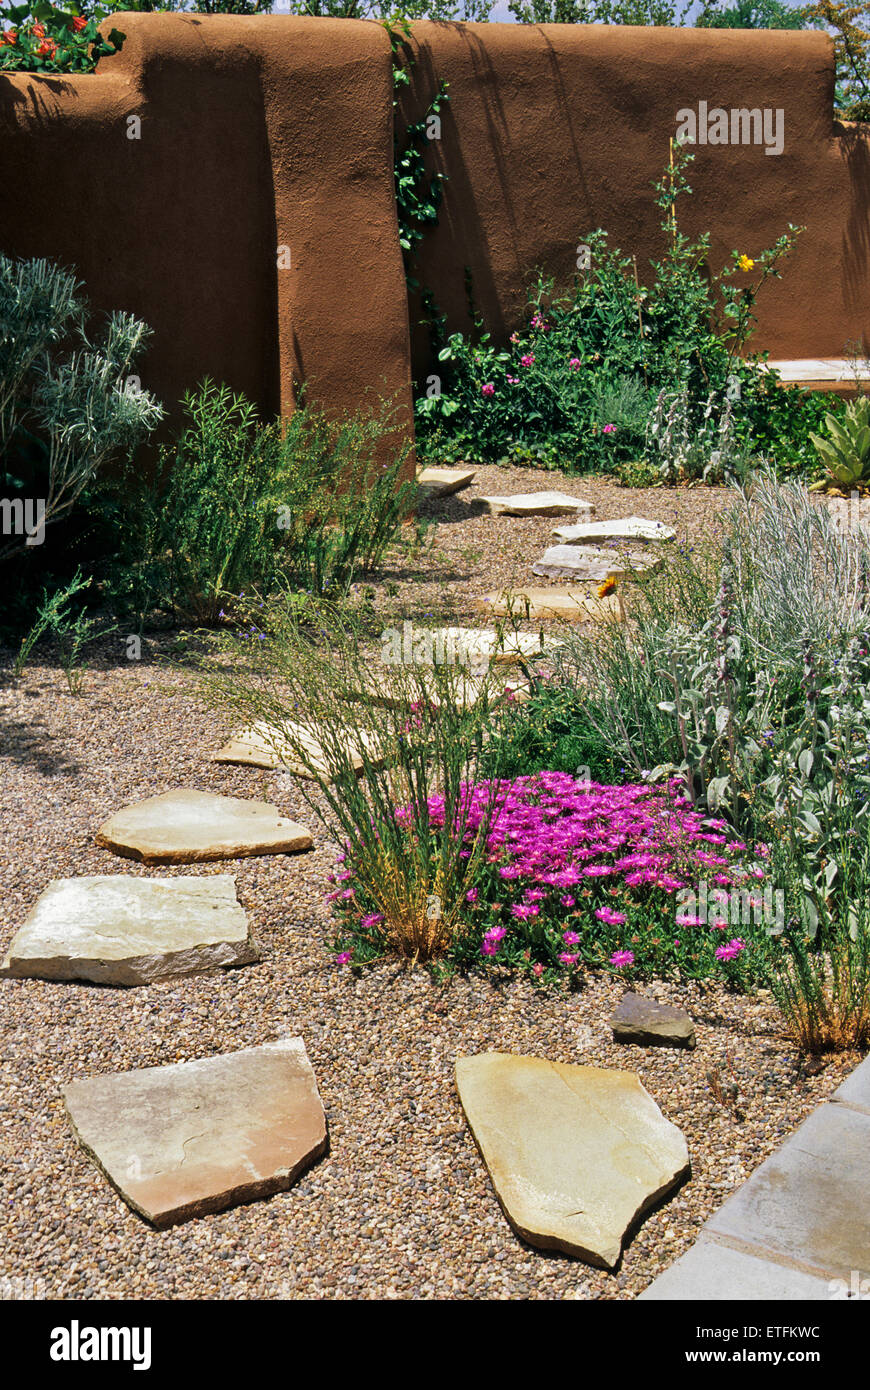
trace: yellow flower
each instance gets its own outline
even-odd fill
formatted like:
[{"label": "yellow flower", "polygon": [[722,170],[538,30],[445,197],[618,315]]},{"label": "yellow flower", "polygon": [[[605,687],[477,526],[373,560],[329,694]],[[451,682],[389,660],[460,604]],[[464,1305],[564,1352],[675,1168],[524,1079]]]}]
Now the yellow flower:
[{"label": "yellow flower", "polygon": [[614,592],[617,586],[615,578],[609,578],[598,587],[597,593],[599,600]]},{"label": "yellow flower", "polygon": [[739,257],[738,264],[740,269],[745,272],[751,271],[754,267],[755,263],[753,259],[749,257],[744,253]]}]

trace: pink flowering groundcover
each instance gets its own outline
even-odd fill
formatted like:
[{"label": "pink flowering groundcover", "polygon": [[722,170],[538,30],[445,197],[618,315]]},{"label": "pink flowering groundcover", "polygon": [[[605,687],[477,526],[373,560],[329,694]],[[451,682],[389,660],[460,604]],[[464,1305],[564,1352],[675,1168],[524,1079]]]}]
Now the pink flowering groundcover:
[{"label": "pink flowering groundcover", "polygon": [[[463,906],[445,960],[459,969],[520,970],[542,985],[575,984],[584,968],[596,967],[632,978],[666,977],[725,978],[742,988],[761,978],[769,927],[760,908],[768,881],[767,846],[749,847],[735,836],[726,822],[696,811],[679,782],[656,786],[645,784],[609,785],[585,782],[561,772],[545,772],[494,785],[484,781],[467,788],[456,828],[464,842],[463,857],[481,854],[472,887],[463,886]],[[371,897],[349,851],[342,858],[339,889],[331,895],[338,918],[339,964],[360,965],[384,954],[384,906]],[[732,913],[708,906],[727,899],[748,902],[754,910],[735,925]],[[433,797],[425,812],[432,830],[444,828],[444,799]],[[407,808],[396,808],[396,819],[409,837],[420,832]],[[494,793],[496,810],[487,818]],[[696,900],[701,911],[684,906]]]}]

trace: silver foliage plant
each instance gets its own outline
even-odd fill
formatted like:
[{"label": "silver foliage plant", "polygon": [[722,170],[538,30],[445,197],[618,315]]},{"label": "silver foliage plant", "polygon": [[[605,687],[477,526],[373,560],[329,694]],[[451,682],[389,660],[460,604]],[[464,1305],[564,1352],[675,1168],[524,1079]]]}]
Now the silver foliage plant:
[{"label": "silver foliage plant", "polygon": [[659,392],[648,422],[646,437],[646,459],[667,483],[699,479],[705,482],[734,481],[745,467],[747,453],[736,437],[732,403],[715,391],[708,394],[699,425],[694,424],[688,389],[684,387],[676,392],[664,390]]},{"label": "silver foliage plant", "polygon": [[870,538],[862,528],[841,526],[824,504],[796,483],[779,483],[764,470],[733,494],[721,557],[690,608],[676,583],[680,563],[675,556],[671,575],[645,585],[629,608],[629,622],[606,633],[566,637],[563,660],[587,693],[589,716],[636,776],[653,779],[681,774],[694,801],[727,816],[743,835],[754,833],[787,846],[803,889],[802,915],[811,929],[834,909],[848,917],[849,898],[866,887],[867,856],[845,855],[844,846],[870,839]]},{"label": "silver foliage plant", "polygon": [[[89,342],[85,326],[86,304],[81,294],[82,287],[70,272],[45,260],[16,260],[0,255],[0,461],[6,469],[15,468],[23,441],[44,451],[44,521],[46,525],[66,515],[98,470],[119,453],[131,451],[165,414],[157,399],[130,381],[132,368],[150,336],[150,328],[127,312],[111,314],[100,342]],[[0,546],[0,561],[16,554],[25,537],[13,536]]]}]

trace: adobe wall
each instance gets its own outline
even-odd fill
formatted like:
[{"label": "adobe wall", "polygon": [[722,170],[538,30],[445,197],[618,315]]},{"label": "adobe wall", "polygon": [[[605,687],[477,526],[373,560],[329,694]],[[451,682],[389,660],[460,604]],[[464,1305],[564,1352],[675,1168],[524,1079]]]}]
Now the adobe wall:
[{"label": "adobe wall", "polygon": [[[226,381],[272,411],[292,409],[296,381],[305,380],[312,399],[352,409],[385,389],[408,411],[410,387],[405,290],[393,192],[392,85],[388,40],[380,25],[337,20],[124,13],[111,21],[128,36],[119,55],[102,61],[97,74],[62,78],[0,75],[0,248],[9,255],[48,256],[77,267],[97,307],[133,310],[155,330],[142,381],[170,404],[204,375]],[[130,116],[141,119],[141,139],[127,139]],[[280,247],[289,248],[289,266],[278,268]]]},{"label": "adobe wall", "polygon": [[[833,45],[820,33],[574,26],[445,25],[419,22],[413,26],[418,110],[443,79],[450,83],[440,142],[432,141],[433,165],[447,174],[439,226],[424,241],[420,275],[454,328],[469,326],[463,268],[470,267],[475,301],[496,334],[506,335],[522,321],[527,275],[538,264],[567,284],[575,272],[577,245],[596,227],[609,231],[611,245],[637,256],[640,278],[665,247],[651,182],[661,177],[680,108],[781,108],[785,143],[781,155],[767,155],[762,145],[695,145],[688,178],[694,194],[679,201],[679,217],[686,232],[712,232],[710,264],[717,271],[734,247],[753,256],[777,240],[790,222],[807,227],[778,282],[768,282],[759,298],[756,346],[769,348],[773,357],[841,356],[847,339],[870,338],[870,280],[868,276],[870,145],[833,122]],[[415,372],[434,370],[424,333],[415,332]]]},{"label": "adobe wall", "polygon": [[[92,75],[58,78],[0,75],[0,250],[75,264],[96,307],[131,309],[156,330],[142,382],[170,404],[205,374],[246,392],[270,412],[291,410],[297,381],[306,380],[311,397],[343,410],[384,392],[410,407],[412,356],[393,189],[392,102],[389,41],[378,23],[309,18],[125,14],[111,21],[128,35],[122,51]],[[650,183],[661,172],[678,109],[706,99],[711,105],[784,109],[785,146],[778,157],[757,146],[699,146],[690,178],[696,193],[684,203],[686,230],[712,230],[714,266],[735,246],[752,254],[774,240],[790,221],[809,225],[781,281],[764,292],[757,342],[779,357],[842,355],[846,340],[870,336],[868,249],[870,170],[867,140],[832,123],[833,63],[830,41],[821,34],[417,23],[411,41],[418,59],[405,105],[416,119],[441,77],[449,81],[451,98],[432,157],[448,176],[440,224],[424,241],[420,273],[455,328],[468,325],[462,269],[471,267],[476,300],[496,333],[507,333],[521,320],[527,275],[537,264],[568,281],[583,234],[599,226],[640,265],[662,248]],[[428,341],[414,329],[413,367],[420,377],[432,370]],[[141,139],[127,139],[130,116],[141,120]],[[277,266],[280,246],[289,248],[290,268]]]}]

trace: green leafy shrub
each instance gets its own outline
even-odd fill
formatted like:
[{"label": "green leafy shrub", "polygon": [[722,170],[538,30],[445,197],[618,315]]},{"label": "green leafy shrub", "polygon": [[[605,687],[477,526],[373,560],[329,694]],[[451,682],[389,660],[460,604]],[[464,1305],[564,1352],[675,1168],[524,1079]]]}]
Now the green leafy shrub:
[{"label": "green leafy shrub", "polygon": [[498,770],[503,778],[526,775],[545,770],[570,773],[600,782],[616,781],[624,770],[611,758],[609,749],[598,731],[586,718],[582,693],[571,683],[563,680],[538,678],[533,681],[533,693],[526,702],[511,702],[494,729],[482,758],[482,771],[487,774]]},{"label": "green leafy shrub", "polygon": [[833,34],[836,69],[835,107],[838,113],[846,119],[864,121],[870,119],[870,3],[849,4],[847,0],[816,0],[803,9],[802,14],[807,24]]},{"label": "green leafy shrub", "polygon": [[19,5],[4,4],[0,18],[4,26],[0,36],[0,72],[88,73],[93,71],[100,57],[112,55],[120,50],[126,35],[113,28],[105,38],[98,32],[98,24],[114,10],[112,6],[84,4],[54,5],[45,0]]},{"label": "green leafy shrub", "polygon": [[[657,189],[656,203],[664,212],[665,254],[653,267],[654,279],[649,288],[640,284],[635,261],[608,247],[606,233],[597,230],[586,238],[589,268],[569,292],[557,292],[552,280],[539,273],[530,295],[528,327],[513,334],[507,347],[496,345],[479,320],[477,342],[453,333],[437,354],[448,370],[444,389],[416,401],[416,416],[421,447],[445,456],[482,462],[536,460],[547,466],[584,470],[617,470],[643,453],[647,421],[661,392],[684,395],[687,430],[702,429],[712,393],[733,403],[733,437],[743,452],[793,453],[794,445],[771,437],[770,420],[783,410],[777,376],[741,354],[755,322],[755,299],[766,281],[780,276],[778,266],[801,229],[792,227],[770,248],[752,257],[736,250],[719,274],[708,274],[709,234],[692,241],[679,230],[676,213],[678,197],[691,192],[685,176],[692,155],[678,143]],[[813,455],[801,414],[805,397],[788,401],[789,422]]]},{"label": "green leafy shrub", "polygon": [[394,462],[379,466],[375,457],[385,433],[394,427],[390,411],[335,420],[303,404],[284,422],[263,425],[254,406],[243,396],[207,381],[183,399],[187,423],[175,444],[162,448],[160,464],[152,478],[130,469],[109,500],[122,546],[109,585],[116,602],[134,609],[142,618],[156,608],[186,621],[213,624],[233,607],[235,598],[253,588],[266,592],[283,584],[310,594],[338,596],[347,590],[355,575],[370,572],[393,539],[413,500],[414,484],[400,481],[409,446],[396,443]]},{"label": "green leafy shrub", "polygon": [[804,16],[801,8],[793,8],[779,0],[738,0],[734,6],[722,9],[720,0],[706,0],[695,21],[696,28],[764,29],[796,30],[804,27]]},{"label": "green leafy shrub", "polygon": [[[132,370],[151,333],[145,324],[126,313],[112,313],[102,337],[96,344],[86,334],[86,304],[73,274],[45,260],[16,261],[0,255],[0,491],[11,507],[23,507],[25,499],[40,501],[44,527],[68,516],[84,491],[110,462],[129,454],[164,415],[156,399],[140,389]],[[28,538],[19,531],[0,542],[0,560],[27,553]]]}]

